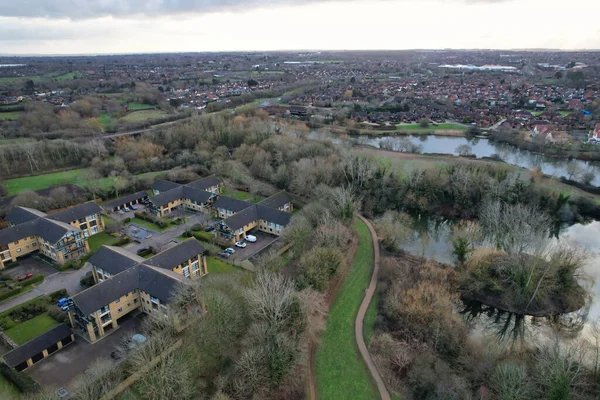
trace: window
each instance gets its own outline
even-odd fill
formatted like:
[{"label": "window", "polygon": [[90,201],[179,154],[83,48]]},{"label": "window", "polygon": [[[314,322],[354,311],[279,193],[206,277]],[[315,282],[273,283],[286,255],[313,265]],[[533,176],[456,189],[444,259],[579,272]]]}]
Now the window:
[{"label": "window", "polygon": [[268,224],[269,227],[273,228],[275,225],[274,223],[270,222]]},{"label": "window", "polygon": [[86,239],[89,235],[90,234],[86,231],[88,230],[84,231],[84,237],[86,237]]},{"label": "window", "polygon": [[276,227],[277,230],[280,230],[281,229],[281,225],[277,224]]},{"label": "window", "polygon": [[115,299],[115,303],[119,303],[120,302],[120,298],[116,300]]},{"label": "window", "polygon": [[117,310],[117,312],[121,313],[122,311],[122,307],[119,307]]},{"label": "window", "polygon": [[90,215],[87,217],[90,221],[96,220],[96,215],[94,214]]},{"label": "window", "polygon": [[17,248],[16,252],[19,253],[21,252],[21,248]]},{"label": "window", "polygon": [[199,263],[200,262],[196,261],[192,263],[192,269],[193,271],[197,271],[199,268]]},{"label": "window", "polygon": [[151,301],[157,303],[159,302],[158,298],[157,298],[153,296],[151,296]]},{"label": "window", "polygon": [[[95,226],[90,230],[92,230],[92,234],[94,234],[98,233],[98,228],[99,227]],[[86,234],[88,233],[86,232],[85,232]]]},{"label": "window", "polygon": [[137,304],[138,300],[139,299],[134,299],[134,304]]},{"label": "window", "polygon": [[37,242],[33,242],[32,245],[33,247],[37,247]]},{"label": "window", "polygon": [[183,275],[186,277],[189,277],[190,275],[189,267],[186,266],[182,271],[183,271]]}]

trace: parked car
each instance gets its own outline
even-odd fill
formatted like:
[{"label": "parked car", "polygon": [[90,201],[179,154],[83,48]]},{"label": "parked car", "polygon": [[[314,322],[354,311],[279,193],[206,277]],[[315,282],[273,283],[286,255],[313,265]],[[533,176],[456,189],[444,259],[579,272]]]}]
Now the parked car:
[{"label": "parked car", "polygon": [[209,226],[211,225],[207,226],[204,230],[206,232],[210,232],[214,230],[215,229],[214,226]]},{"label": "parked car", "polygon": [[70,297],[66,297],[58,300],[56,304],[57,304],[58,307],[61,307],[68,303],[70,301]]},{"label": "parked car", "polygon": [[241,242],[237,242],[236,241],[235,246],[240,248],[244,248],[248,245],[244,242],[239,241]]},{"label": "parked car", "polygon": [[25,276],[21,276],[17,277],[17,281],[23,281],[32,277],[33,275],[33,274],[28,272]]},{"label": "parked car", "polygon": [[131,205],[130,208],[132,210],[138,210],[138,207],[134,205]]},{"label": "parked car", "polygon": [[120,210],[119,209],[118,214],[123,215],[125,214],[125,211],[124,210]]},{"label": "parked car", "polygon": [[253,243],[257,241],[257,238],[255,236],[251,235],[246,235],[245,239],[248,243],[249,242]]},{"label": "parked car", "polygon": [[222,252],[218,254],[220,257],[224,258],[228,258],[232,255],[231,254],[226,252]]},{"label": "parked car", "polygon": [[234,254],[235,252],[236,251],[232,248],[227,248],[223,251],[230,254]]},{"label": "parked car", "polygon": [[131,211],[129,207],[125,207],[123,210],[126,212],[127,212]]}]

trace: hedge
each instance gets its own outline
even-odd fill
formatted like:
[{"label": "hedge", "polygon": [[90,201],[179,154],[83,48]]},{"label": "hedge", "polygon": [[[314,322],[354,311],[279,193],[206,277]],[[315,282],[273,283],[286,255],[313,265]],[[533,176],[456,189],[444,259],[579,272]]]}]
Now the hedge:
[{"label": "hedge", "polygon": [[113,246],[115,246],[120,247],[125,245],[131,242],[131,240],[129,237],[125,237],[121,239],[113,244]]},{"label": "hedge", "polygon": [[146,248],[148,249],[143,249],[137,252],[137,255],[143,257],[144,257],[153,253],[152,249],[150,248]]},{"label": "hedge", "polygon": [[142,213],[137,213],[138,212],[134,213],[135,217],[148,222],[152,223],[156,225],[160,228],[162,229],[167,228],[169,224],[146,214]]},{"label": "hedge", "polygon": [[212,242],[214,238],[214,235],[210,233],[206,232],[194,232],[193,235],[197,240],[204,241]]},{"label": "hedge", "polygon": [[204,229],[202,225],[200,224],[196,224],[192,225],[192,226],[190,230],[194,232],[202,231]]},{"label": "hedge", "polygon": [[20,265],[18,261],[14,261],[6,263],[4,265],[5,270],[6,269],[8,269],[16,267]]},{"label": "hedge", "polygon": [[61,289],[54,292],[52,292],[47,295],[50,300],[51,303],[56,303],[59,299],[64,298],[68,296],[68,293],[66,289]]},{"label": "hedge", "polygon": [[40,274],[37,274],[25,280],[20,282],[20,283],[23,287],[27,286],[43,281],[44,277],[44,276]]},{"label": "hedge", "polygon": [[64,263],[56,266],[56,269],[62,272],[66,270],[71,268],[75,268],[76,263],[73,261],[68,261]]},{"label": "hedge", "polygon": [[7,379],[20,389],[24,393],[34,393],[39,391],[40,389],[39,385],[30,377],[27,375],[14,370],[9,367],[4,363],[0,361],[0,373]]},{"label": "hedge", "polygon": [[7,290],[7,291],[0,293],[0,301],[4,300],[17,294],[21,292],[23,288],[19,287],[15,287],[17,288]]},{"label": "hedge", "polygon": [[123,222],[125,224],[126,224],[130,223],[132,219],[129,217],[128,217],[124,219]]}]

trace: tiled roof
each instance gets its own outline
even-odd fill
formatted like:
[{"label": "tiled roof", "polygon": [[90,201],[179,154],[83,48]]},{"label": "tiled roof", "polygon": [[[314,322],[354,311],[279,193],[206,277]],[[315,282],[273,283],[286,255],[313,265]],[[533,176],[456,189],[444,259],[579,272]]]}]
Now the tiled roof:
[{"label": "tiled roof", "polygon": [[13,368],[46,349],[71,335],[72,331],[67,324],[63,323],[48,331],[43,333],[20,346],[7,353],[3,357],[9,367]]},{"label": "tiled roof", "polygon": [[285,191],[281,191],[263,200],[258,203],[258,204],[263,206],[277,209],[284,206],[286,204],[291,202],[292,200],[291,196]]},{"label": "tiled roof", "polygon": [[253,205],[253,204],[248,202],[231,198],[224,196],[220,196],[219,198],[213,205],[215,208],[229,210],[235,213],[239,212]]},{"label": "tiled roof", "polygon": [[200,189],[205,190],[211,187],[219,185],[223,182],[215,176],[213,175],[206,177],[189,183],[184,186]]},{"label": "tiled roof", "polygon": [[100,207],[94,202],[88,202],[65,210],[60,212],[48,215],[48,218],[59,221],[67,223],[80,219],[93,214],[101,213]]},{"label": "tiled roof", "polygon": [[94,266],[108,272],[109,273],[115,275],[131,267],[144,261],[144,258],[125,251],[118,247],[106,246],[102,246],[88,261]]},{"label": "tiled roof", "polygon": [[180,184],[160,179],[157,179],[152,183],[151,188],[157,190],[161,192],[165,192],[181,186]]},{"label": "tiled roof", "polygon": [[144,261],[145,264],[169,270],[198,255],[204,253],[205,249],[197,240],[192,238],[187,240],[184,242],[162,252]]},{"label": "tiled roof", "polygon": [[45,217],[47,214],[37,210],[29,208],[23,207],[15,207],[4,219],[16,225],[24,223],[41,217]]},{"label": "tiled roof", "polygon": [[107,202],[102,205],[103,208],[107,208],[112,209],[119,206],[130,203],[130,202],[142,199],[148,197],[147,191],[140,191],[133,194],[126,196]]}]

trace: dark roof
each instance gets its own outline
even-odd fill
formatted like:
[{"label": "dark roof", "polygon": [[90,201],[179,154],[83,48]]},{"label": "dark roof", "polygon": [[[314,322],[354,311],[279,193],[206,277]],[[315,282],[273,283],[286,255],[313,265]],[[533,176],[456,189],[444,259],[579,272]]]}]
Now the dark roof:
[{"label": "dark roof", "polygon": [[204,253],[205,249],[196,239],[191,238],[146,260],[145,259],[144,264],[150,265],[161,268],[170,270],[190,259],[200,254]]},{"label": "dark roof", "polygon": [[284,206],[286,204],[291,202],[292,200],[291,196],[285,191],[281,191],[273,195],[268,198],[261,201],[258,204],[263,206],[277,209]]},{"label": "dark roof", "polygon": [[161,191],[161,193],[155,196],[150,199],[155,206],[160,207],[166,205],[170,202],[180,199],[184,197],[183,193],[183,189],[182,185],[167,191]]},{"label": "dark roof", "polygon": [[152,183],[151,188],[157,190],[161,192],[165,192],[170,190],[181,186],[180,184],[160,179],[157,179]]},{"label": "dark roof", "polygon": [[223,182],[215,176],[211,174],[211,176],[206,177],[189,183],[184,186],[192,187],[192,188],[205,190],[211,187],[219,185]]},{"label": "dark roof", "polygon": [[142,257],[129,253],[117,247],[103,246],[88,260],[92,265],[103,270],[115,275],[144,261]]},{"label": "dark roof", "polygon": [[289,224],[291,218],[291,214],[271,208],[259,205],[257,205],[258,214],[258,218],[266,221],[285,226]]},{"label": "dark roof", "polygon": [[67,324],[63,323],[48,331],[43,333],[20,346],[7,353],[3,356],[8,366],[13,368],[60,341],[70,336],[73,333]]},{"label": "dark roof", "polygon": [[183,188],[183,194],[185,198],[196,201],[199,203],[206,203],[214,194],[210,192],[203,190],[185,186]]},{"label": "dark roof", "polygon": [[72,297],[73,301],[84,315],[89,315],[130,292],[138,288],[138,278],[140,265],[136,265],[122,272],[79,293]]},{"label": "dark roof", "polygon": [[45,218],[38,218],[38,219],[23,223],[19,225],[6,229],[0,230],[0,245],[4,245],[11,243],[29,236],[39,236],[53,244],[57,242],[69,231],[79,231],[79,229],[62,222],[49,220]]},{"label": "dark roof", "polygon": [[157,298],[162,302],[169,303],[175,290],[177,285],[188,280],[182,276],[174,272],[165,270],[160,271],[151,266],[141,265],[140,267],[138,280],[138,288],[151,295]]},{"label": "dark roof", "polygon": [[223,209],[232,211],[232,212],[236,213],[253,205],[252,203],[223,196],[218,197],[220,198],[212,205],[218,209],[224,208]]},{"label": "dark roof", "polygon": [[229,228],[235,231],[250,223],[258,220],[257,205],[251,205],[251,206],[227,218],[223,221]]},{"label": "dark roof", "polygon": [[100,213],[101,210],[97,203],[93,202],[88,202],[65,210],[60,212],[48,215],[48,218],[59,221],[63,222],[68,223],[93,214]]},{"label": "dark roof", "polygon": [[21,224],[45,216],[46,214],[37,210],[23,207],[15,207],[4,219],[16,225]]},{"label": "dark roof", "polygon": [[139,191],[139,192],[110,201],[103,204],[102,207],[112,209],[119,206],[141,199],[148,197],[147,191]]}]

